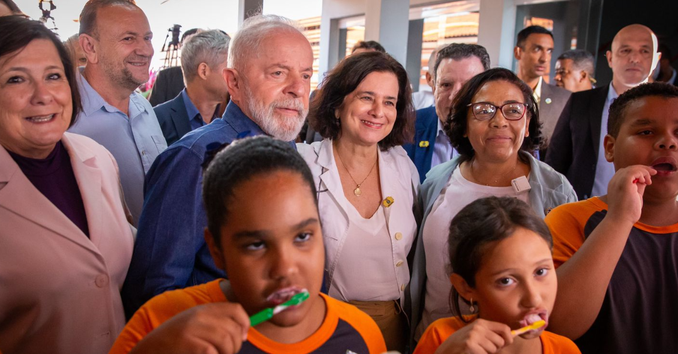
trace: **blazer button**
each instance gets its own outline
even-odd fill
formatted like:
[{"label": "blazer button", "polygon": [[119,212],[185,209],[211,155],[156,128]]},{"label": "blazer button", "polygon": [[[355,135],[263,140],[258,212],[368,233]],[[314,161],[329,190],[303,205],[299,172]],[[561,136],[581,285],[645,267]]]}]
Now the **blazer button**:
[{"label": "blazer button", "polygon": [[402,266],[403,262],[404,261],[399,261],[396,263],[396,267],[398,267]]},{"label": "blazer button", "polygon": [[402,233],[398,232],[396,232],[395,235],[395,239],[399,241],[400,240],[401,240],[403,236],[402,237]]},{"label": "blazer button", "polygon": [[102,288],[108,284],[108,278],[107,276],[102,274],[103,275],[98,275],[95,279],[95,285],[100,288]]}]

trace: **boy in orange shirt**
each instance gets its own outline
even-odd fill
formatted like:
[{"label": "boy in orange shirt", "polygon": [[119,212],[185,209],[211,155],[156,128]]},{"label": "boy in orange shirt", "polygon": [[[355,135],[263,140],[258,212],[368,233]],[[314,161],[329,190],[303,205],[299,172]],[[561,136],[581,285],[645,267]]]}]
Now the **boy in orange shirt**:
[{"label": "boy in orange shirt", "polygon": [[573,339],[583,353],[678,353],[678,336],[672,334],[678,326],[678,204],[678,89],[670,84],[654,83],[640,85],[619,96],[610,107],[607,136],[604,141],[606,159],[614,164],[616,172],[609,184],[607,195],[560,206],[547,215],[546,220],[554,237],[554,259],[560,284],[551,323],[552,330]]},{"label": "boy in orange shirt", "polygon": [[[313,178],[304,159],[287,143],[262,136],[239,141],[218,154],[204,173],[203,194],[208,220],[205,238],[215,263],[229,274],[229,280],[221,279],[205,284],[164,293],[152,299],[137,311],[116,341],[110,353],[184,353],[189,352],[248,353],[309,353],[313,352],[378,353],[387,351],[379,328],[371,318],[351,305],[330,298],[320,293],[325,257]],[[251,328],[249,316],[283,303],[296,294],[306,290],[311,294],[307,300],[276,315],[270,320]]]}]

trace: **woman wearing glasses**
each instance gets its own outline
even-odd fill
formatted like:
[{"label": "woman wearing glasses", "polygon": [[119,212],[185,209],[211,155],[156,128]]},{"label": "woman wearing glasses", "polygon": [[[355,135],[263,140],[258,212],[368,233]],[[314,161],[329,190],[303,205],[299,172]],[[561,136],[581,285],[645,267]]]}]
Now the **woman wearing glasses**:
[{"label": "woman wearing glasses", "polygon": [[[450,300],[449,259],[446,245],[451,220],[463,207],[477,199],[490,196],[512,196],[528,203],[537,215],[544,217],[547,212],[558,205],[576,201],[576,195],[572,187],[565,177],[532,156],[532,151],[537,151],[542,140],[538,111],[531,89],[509,70],[497,68],[479,74],[467,82],[458,94],[444,128],[459,156],[432,169],[420,190],[424,212],[414,259],[411,289],[413,308],[413,326],[417,327],[414,334],[416,340],[432,322],[439,318],[452,316]],[[468,305],[461,304],[463,309],[469,309]]]}]

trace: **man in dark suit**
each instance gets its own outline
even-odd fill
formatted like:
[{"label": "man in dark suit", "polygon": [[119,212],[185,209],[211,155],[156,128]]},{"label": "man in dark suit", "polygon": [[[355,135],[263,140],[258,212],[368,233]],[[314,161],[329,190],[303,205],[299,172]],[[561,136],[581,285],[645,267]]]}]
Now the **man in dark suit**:
[{"label": "man in dark suit", "polygon": [[546,158],[547,163],[566,176],[574,188],[580,200],[607,194],[607,186],[615,171],[613,165],[604,158],[604,146],[606,142],[608,113],[609,107],[614,99],[629,89],[646,82],[651,74],[659,59],[656,36],[650,29],[642,25],[634,24],[623,28],[614,37],[611,48],[606,54],[608,63],[613,73],[613,78],[610,84],[591,90],[574,93],[564,109],[553,134]]},{"label": "man in dark suit", "polygon": [[[518,63],[516,75],[532,89],[539,108],[539,119],[542,124],[542,135],[548,141],[552,134],[558,119],[571,93],[564,89],[549,84],[543,81],[542,77],[547,74],[551,61],[554,44],[552,32],[540,26],[530,26],[518,32],[516,45],[514,49],[514,56]],[[542,151],[542,160],[546,151]]]},{"label": "man in dark suit", "polygon": [[224,100],[228,93],[225,77],[225,71],[227,67],[228,46],[230,39],[228,35],[218,30],[202,31],[188,38],[182,49],[182,64],[183,76],[187,86],[174,99],[154,107],[155,112],[168,145],[172,144],[188,132],[211,122],[213,118],[218,117],[219,106]]},{"label": "man in dark suit", "polygon": [[[170,100],[178,95],[185,87],[181,66],[176,66],[161,70],[158,74],[149,97],[149,101],[153,107]],[[179,46],[181,47],[188,36],[195,34],[198,30],[197,27],[184,32],[182,35]]]},{"label": "man in dark suit", "polygon": [[435,102],[434,106],[421,109],[416,111],[415,136],[414,143],[403,146],[414,163],[418,170],[421,182],[425,179],[426,173],[433,167],[454,157],[456,153],[448,137],[443,130],[443,124],[447,120],[454,98],[464,84],[474,76],[490,68],[490,58],[485,48],[479,45],[454,43],[440,49],[437,55],[433,72],[433,92]]}]

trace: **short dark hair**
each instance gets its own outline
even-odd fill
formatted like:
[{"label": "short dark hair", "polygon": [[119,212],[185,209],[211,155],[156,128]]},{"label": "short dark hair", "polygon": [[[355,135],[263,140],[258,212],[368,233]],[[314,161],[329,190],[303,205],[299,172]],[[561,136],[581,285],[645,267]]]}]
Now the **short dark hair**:
[{"label": "short dark hair", "polygon": [[77,80],[75,71],[70,54],[58,37],[41,22],[28,19],[21,16],[5,16],[0,18],[0,58],[10,55],[15,55],[20,50],[26,47],[31,41],[38,39],[43,39],[51,41],[55,46],[64,69],[65,75],[71,91],[72,111],[71,121],[69,126],[72,126],[81,110],[81,99],[77,84]]},{"label": "short dark hair", "polygon": [[397,115],[393,128],[390,134],[378,143],[380,148],[384,150],[394,146],[401,145],[412,140],[414,128],[414,110],[412,105],[411,90],[410,85],[406,71],[400,63],[388,54],[379,52],[366,52],[350,56],[341,61],[324,79],[320,89],[311,102],[308,117],[309,123],[323,138],[338,139],[341,134],[341,127],[340,122],[335,116],[335,112],[343,103],[345,97],[354,91],[365,78],[372,72],[383,72],[392,73],[396,76],[399,86],[397,101],[396,105]]},{"label": "short dark hair", "polygon": [[589,52],[585,50],[581,49],[575,49],[573,50],[568,50],[564,52],[559,56],[558,56],[557,60],[563,60],[568,59],[572,60],[574,66],[579,70],[583,70],[588,73],[589,77],[593,77],[594,73],[594,59],[593,55]]},{"label": "short dark hair", "polygon": [[469,110],[468,105],[472,103],[473,98],[482,87],[489,82],[498,81],[505,81],[514,85],[519,88],[523,95],[527,109],[526,115],[529,115],[530,120],[528,128],[529,136],[526,136],[520,149],[531,153],[542,145],[543,138],[540,129],[539,112],[531,89],[511,71],[503,68],[493,68],[477,75],[463,85],[453,102],[451,111],[444,125],[444,129],[451,141],[452,145],[460,154],[460,163],[469,160],[474,156],[475,152],[466,134],[468,123]]},{"label": "short dark hair", "polygon": [[97,28],[97,18],[98,10],[105,7],[116,5],[129,6],[127,7],[139,9],[134,0],[88,0],[80,13],[79,22],[79,34],[87,34],[96,38],[98,37]]},{"label": "short dark hair", "polygon": [[524,49],[525,42],[530,35],[535,34],[548,34],[553,40],[554,38],[552,32],[545,28],[541,26],[532,25],[525,28],[518,33],[517,37],[516,46]]},{"label": "short dark hair", "polygon": [[[476,200],[466,206],[454,216],[449,227],[448,252],[451,267],[450,271],[462,277],[470,287],[476,287],[475,277],[483,261],[484,256],[491,244],[505,239],[511,236],[517,228],[523,228],[531,231],[542,237],[551,249],[553,245],[552,237],[549,229],[541,217],[537,216],[528,204],[514,197],[497,197],[493,196]],[[451,310],[465,322],[459,307],[460,294],[453,286],[450,296]]]},{"label": "short dark hair", "polygon": [[645,83],[628,90],[614,100],[610,107],[607,129],[608,129],[608,134],[616,138],[620,131],[622,124],[624,123],[626,110],[631,103],[640,99],[651,96],[667,99],[678,98],[678,87],[673,85],[661,82]]},{"label": "short dark hair", "polygon": [[288,143],[263,135],[239,140],[227,146],[214,157],[204,172],[202,184],[202,194],[207,217],[207,226],[214,238],[216,245],[220,247],[221,235],[220,230],[227,222],[230,210],[239,207],[232,204],[232,198],[236,189],[244,182],[250,180],[256,176],[268,174],[281,170],[298,173],[309,187],[310,194],[317,206],[316,190],[311,172],[307,164],[298,152]]},{"label": "short dark hair", "polygon": [[378,52],[385,53],[386,51],[384,47],[379,43],[376,41],[370,40],[368,41],[360,41],[356,43],[352,49],[351,53],[353,53],[358,49],[368,49],[374,50]]},{"label": "short dark hair", "polygon": [[437,71],[442,61],[446,59],[460,60],[474,56],[480,60],[483,66],[484,70],[490,69],[490,57],[486,49],[482,46],[476,44],[452,43],[439,50],[435,61],[434,74],[433,72],[434,82],[437,78]]}]

